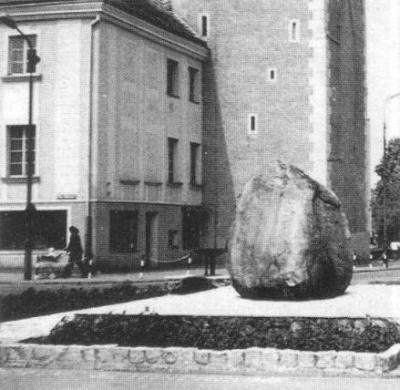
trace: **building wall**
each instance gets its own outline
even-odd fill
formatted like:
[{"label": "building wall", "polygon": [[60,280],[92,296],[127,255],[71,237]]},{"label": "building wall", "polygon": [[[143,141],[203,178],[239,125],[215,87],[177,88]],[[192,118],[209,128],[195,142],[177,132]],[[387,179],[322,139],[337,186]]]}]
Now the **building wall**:
[{"label": "building wall", "polygon": [[[129,202],[124,203],[118,202],[101,202],[96,205],[94,214],[95,240],[94,245],[97,250],[96,262],[101,269],[106,270],[114,270],[137,271],[141,269],[140,262],[145,258],[146,246],[146,213],[157,213],[155,226],[156,248],[155,246],[156,260],[146,264],[146,267],[157,267],[176,262],[182,266],[186,262],[178,260],[189,252],[182,248],[182,207],[177,205],[166,205],[145,203]],[[138,224],[137,238],[136,248],[129,252],[117,253],[110,250],[110,211],[133,211],[137,212]],[[173,230],[177,231],[179,236],[178,242],[179,248],[170,248],[168,244],[168,234],[169,230]]]},{"label": "building wall", "polygon": [[[68,213],[68,222],[73,223],[83,232],[84,226],[85,202],[87,198],[88,105],[89,101],[88,86],[89,78],[90,28],[88,20],[67,19],[35,22],[19,22],[20,28],[26,34],[37,34],[37,52],[41,58],[35,78],[33,104],[34,111],[33,122],[36,126],[36,175],[38,179],[34,181],[32,199],[38,210],[66,209]],[[8,173],[7,125],[23,125],[28,123],[28,77],[7,76],[8,52],[8,40],[15,32],[1,24],[0,31],[0,210],[4,211],[24,208],[26,199],[26,181],[9,178]],[[22,266],[23,260],[22,251],[2,251],[0,258],[0,266]]]},{"label": "building wall", "polygon": [[[207,41],[211,50],[212,61],[208,66],[204,84],[205,94],[205,119],[204,142],[208,153],[205,157],[204,166],[207,183],[204,194],[205,200],[217,221],[210,224],[210,245],[223,246],[228,237],[236,201],[244,185],[253,174],[263,172],[267,164],[277,159],[294,164],[311,174],[320,168],[320,164],[312,159],[314,148],[314,130],[310,118],[312,107],[310,100],[312,89],[310,83],[312,71],[309,65],[314,53],[309,43],[312,33],[308,24],[312,16],[308,1],[236,1],[224,2],[215,0],[207,1],[181,1],[175,3],[177,11],[197,30],[200,14],[206,14],[209,18],[209,36]],[[296,19],[300,30],[300,38],[296,43],[289,40],[289,21]],[[253,113],[258,117],[258,134],[248,135],[248,116]],[[276,81],[269,80],[269,69],[276,69]],[[319,175],[326,180],[326,171]]]},{"label": "building wall", "polygon": [[[97,169],[95,173],[96,198],[102,200],[112,200],[201,205],[201,191],[190,186],[190,142],[202,144],[202,103],[194,104],[188,100],[189,85],[188,74],[188,66],[198,69],[200,79],[202,65],[200,61],[106,22],[101,22],[98,27],[99,55],[98,83],[95,125],[98,141],[94,165]],[[169,97],[166,92],[167,57],[179,62],[180,76],[180,98]],[[167,137],[178,138],[178,151],[176,171],[176,182],[182,182],[182,186],[172,187],[167,184],[168,170]]]},{"label": "building wall", "polygon": [[[366,248],[366,145],[364,119],[364,67],[363,63],[364,31],[362,1],[317,0],[291,1],[266,0],[262,1],[174,0],[175,9],[200,33],[200,16],[206,14],[209,20],[209,35],[206,39],[211,50],[211,59],[205,75],[204,143],[208,153],[205,157],[204,168],[207,181],[204,198],[216,221],[211,222],[209,238],[212,244],[222,246],[228,237],[236,198],[251,175],[263,171],[267,163],[277,159],[296,165],[318,181],[333,188],[342,200],[349,219],[351,230],[356,237],[361,236]],[[247,119],[250,112],[258,115],[258,134],[248,136]],[[300,27],[300,39],[296,42],[289,42],[289,22],[296,19]],[[338,46],[326,35],[336,33],[336,24],[342,24],[343,44]],[[276,69],[277,77],[275,82],[268,81],[268,70],[272,68]],[[334,70],[342,63],[339,76]]]},{"label": "building wall", "polygon": [[[368,172],[368,157],[365,112],[366,91],[365,78],[365,29],[364,2],[360,0],[339,1],[335,0],[329,3],[329,29],[330,37],[329,41],[330,99],[330,123],[332,128],[330,139],[331,149],[329,159],[330,185],[342,201],[344,209],[348,219],[353,238],[353,245],[358,255],[364,257],[368,257],[369,240],[368,227],[368,213],[369,191],[367,176]],[[338,36],[338,25],[340,29]]]},{"label": "building wall", "polygon": [[[199,70],[199,87],[202,75],[202,62],[198,59],[109,22],[101,21],[95,29],[94,110],[93,128],[94,132],[93,164],[94,234],[94,245],[96,258],[103,267],[107,262],[117,268],[129,268],[132,261],[137,267],[145,251],[145,212],[150,211],[158,213],[158,264],[181,256],[188,251],[182,249],[182,205],[200,206],[202,202],[202,186],[191,186],[190,181],[190,142],[202,144],[202,101],[200,96],[197,104],[189,101],[189,66]],[[139,236],[138,249],[133,253],[111,253],[109,246],[109,211],[114,210],[138,210]],[[179,98],[167,96],[167,58],[179,62]],[[178,143],[174,180],[177,184],[168,184],[168,136],[177,139]],[[168,249],[168,230],[177,230],[180,236],[179,249]]]},{"label": "building wall", "polygon": [[[38,78],[34,84],[34,112],[33,121],[37,128],[37,175],[40,179],[40,184],[34,184],[33,193],[33,201],[38,202],[53,201],[64,194],[73,195],[75,199],[83,200],[86,196],[87,146],[88,110],[81,107],[88,107],[89,51],[89,24],[80,20],[61,20],[37,23],[21,23],[21,29],[27,34],[38,34],[38,54],[43,58],[38,68]],[[28,79],[17,76],[7,76],[8,38],[14,31],[0,25],[0,55],[1,59],[0,64],[1,85],[0,92],[0,156],[0,175],[2,179],[7,179],[7,143],[6,126],[14,124],[26,124],[28,120]],[[26,196],[26,186],[5,180],[0,181],[0,199],[1,203],[24,201]]]}]

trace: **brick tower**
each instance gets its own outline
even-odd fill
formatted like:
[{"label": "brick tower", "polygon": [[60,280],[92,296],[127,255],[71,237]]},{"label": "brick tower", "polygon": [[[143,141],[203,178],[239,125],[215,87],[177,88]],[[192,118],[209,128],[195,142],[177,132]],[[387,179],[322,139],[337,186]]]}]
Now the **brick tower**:
[{"label": "brick tower", "polygon": [[365,121],[365,52],[364,4],[362,0],[172,0],[173,8],[208,44],[211,54],[203,76],[204,127],[203,131],[204,171],[204,202],[209,210],[210,218],[207,235],[208,245],[221,247],[225,244],[234,215],[236,199],[251,175],[263,171],[268,163],[277,159],[296,165],[315,179],[333,189],[341,200],[348,218],[353,238],[353,248],[358,255],[364,257],[368,255],[367,208],[368,199],[367,176],[367,139]]}]

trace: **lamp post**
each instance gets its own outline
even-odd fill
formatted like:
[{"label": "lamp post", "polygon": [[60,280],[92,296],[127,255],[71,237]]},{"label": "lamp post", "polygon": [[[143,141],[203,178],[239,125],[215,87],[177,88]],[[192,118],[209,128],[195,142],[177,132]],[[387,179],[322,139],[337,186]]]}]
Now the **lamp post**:
[{"label": "lamp post", "polygon": [[[387,225],[387,179],[386,174],[383,178],[383,236],[383,242],[384,250],[388,250]],[[387,149],[386,134],[387,127],[386,118],[387,108],[389,103],[394,99],[400,96],[400,92],[392,95],[386,98],[384,102],[383,123],[383,157],[385,162],[386,153]]]},{"label": "lamp post", "polygon": [[33,232],[33,219],[35,211],[35,207],[32,201],[32,188],[33,166],[33,139],[34,127],[32,123],[33,115],[33,74],[35,71],[35,66],[41,59],[36,55],[36,51],[32,44],[31,40],[20,29],[15,21],[8,14],[0,14],[0,22],[12,29],[16,30],[19,34],[26,42],[29,48],[27,56],[28,62],[29,84],[29,103],[28,124],[26,128],[27,138],[27,146],[26,150],[27,156],[27,183],[26,214],[26,234],[24,260],[24,280],[32,280],[32,262]]}]

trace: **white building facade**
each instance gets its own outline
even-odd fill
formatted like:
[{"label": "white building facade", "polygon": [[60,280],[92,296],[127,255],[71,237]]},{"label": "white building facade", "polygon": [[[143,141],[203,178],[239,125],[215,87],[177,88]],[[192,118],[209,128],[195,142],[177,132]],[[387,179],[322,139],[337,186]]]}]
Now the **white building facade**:
[{"label": "white building facade", "polygon": [[[115,268],[134,269],[143,259],[150,264],[177,258],[198,242],[200,231],[193,231],[193,218],[198,218],[202,201],[201,183],[202,121],[201,83],[202,64],[209,54],[206,46],[172,15],[148,1],[142,1],[143,7],[125,7],[117,2],[89,1],[0,1],[0,11],[9,14],[35,45],[41,60],[34,73],[34,155],[33,202],[36,207],[34,247],[38,252],[50,247],[65,248],[68,226],[75,225],[83,235],[92,237],[92,248],[98,263]],[[28,121],[28,76],[26,66],[27,47],[16,31],[0,24],[0,267],[19,267],[23,265],[24,227],[24,213],[26,194],[26,125]],[[161,18],[161,26],[152,21],[154,14]]]}]

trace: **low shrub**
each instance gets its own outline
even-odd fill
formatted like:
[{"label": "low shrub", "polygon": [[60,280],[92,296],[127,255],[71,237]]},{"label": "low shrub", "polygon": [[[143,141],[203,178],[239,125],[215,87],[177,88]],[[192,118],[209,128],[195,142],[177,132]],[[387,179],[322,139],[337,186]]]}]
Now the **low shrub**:
[{"label": "low shrub", "polygon": [[178,282],[171,288],[170,292],[173,294],[187,294],[211,289],[216,288],[215,283],[211,281],[204,277],[198,276],[193,276],[191,277],[187,277]]},{"label": "low shrub", "polygon": [[361,318],[357,319],[341,318],[326,318],[244,317],[167,316],[151,315],[76,315],[73,320],[63,320],[45,338],[25,340],[28,342],[34,342],[46,344],[79,344],[83,345],[102,344],[117,344],[121,346],[178,347],[192,347],[217,350],[232,349],[243,349],[253,347],[266,347],[312,351],[340,350],[378,352],[386,350],[394,344],[400,342],[400,334],[398,325],[385,319]]},{"label": "low shrub", "polygon": [[57,290],[37,290],[30,288],[19,294],[9,294],[2,298],[0,308],[0,317],[1,321],[6,321],[65,311],[74,310],[123,302],[159,296],[167,294],[169,290],[166,284],[138,286],[133,285],[131,282],[123,282],[111,287],[99,289],[100,288],[61,288]]}]

